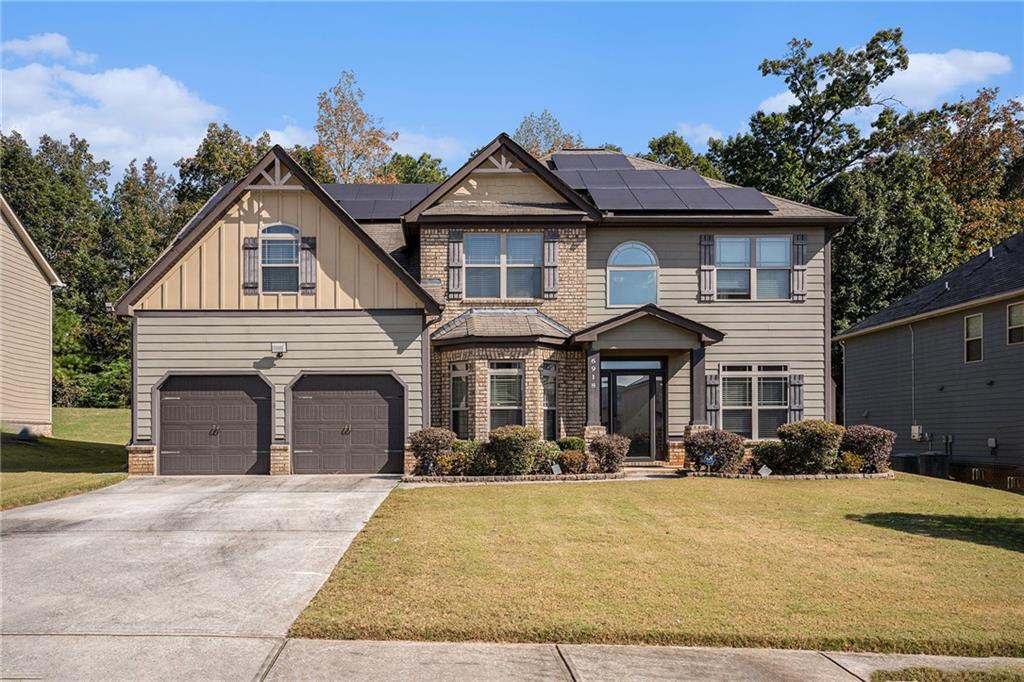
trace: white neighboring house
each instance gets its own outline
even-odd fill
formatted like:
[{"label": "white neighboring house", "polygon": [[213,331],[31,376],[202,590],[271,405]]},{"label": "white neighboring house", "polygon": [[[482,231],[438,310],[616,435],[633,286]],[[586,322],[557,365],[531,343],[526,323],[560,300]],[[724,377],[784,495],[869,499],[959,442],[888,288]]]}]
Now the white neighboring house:
[{"label": "white neighboring house", "polygon": [[4,198],[0,194],[0,221],[2,225],[2,238],[0,242],[0,421],[7,427],[18,431],[25,430],[36,435],[52,435],[52,289],[63,285]]}]

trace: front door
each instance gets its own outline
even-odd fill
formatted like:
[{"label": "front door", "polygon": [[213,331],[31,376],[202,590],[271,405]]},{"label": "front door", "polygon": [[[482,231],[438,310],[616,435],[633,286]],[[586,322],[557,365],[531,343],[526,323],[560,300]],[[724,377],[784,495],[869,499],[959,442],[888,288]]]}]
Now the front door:
[{"label": "front door", "polygon": [[627,457],[633,459],[659,459],[665,457],[665,362],[659,359],[644,360],[601,360],[602,423],[610,433],[620,434],[630,439],[630,447]]}]

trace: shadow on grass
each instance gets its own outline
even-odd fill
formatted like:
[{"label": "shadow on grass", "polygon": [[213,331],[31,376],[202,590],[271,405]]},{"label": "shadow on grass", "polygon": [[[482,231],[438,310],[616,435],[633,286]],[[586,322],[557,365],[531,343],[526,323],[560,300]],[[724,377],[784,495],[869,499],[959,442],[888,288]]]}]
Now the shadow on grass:
[{"label": "shadow on grass", "polygon": [[914,534],[946,539],[952,539],[992,546],[1024,553],[1024,518],[1010,517],[981,517],[883,512],[864,514],[847,514],[846,519],[880,527]]},{"label": "shadow on grass", "polygon": [[9,433],[1,433],[0,438],[0,471],[5,473],[24,472],[85,473],[114,473],[127,470],[127,459],[124,446],[112,444],[49,438],[43,438],[33,441],[24,441]]}]

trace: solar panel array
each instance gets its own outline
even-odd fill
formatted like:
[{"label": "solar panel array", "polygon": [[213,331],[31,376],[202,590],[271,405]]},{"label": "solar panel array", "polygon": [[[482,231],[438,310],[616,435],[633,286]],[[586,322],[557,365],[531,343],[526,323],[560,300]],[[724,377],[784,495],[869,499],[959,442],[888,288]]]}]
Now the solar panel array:
[{"label": "solar panel array", "polygon": [[340,203],[351,216],[357,220],[399,220],[401,216],[436,188],[436,184],[422,183],[424,184],[324,184],[323,187],[331,197]]},{"label": "solar panel array", "polygon": [[633,168],[626,156],[619,154],[563,154],[552,155],[555,174],[574,190],[588,192],[599,209],[615,211],[688,211],[713,212],[757,212],[774,211],[778,208],[755,189],[739,187],[713,188],[698,174],[689,170],[640,170]]}]

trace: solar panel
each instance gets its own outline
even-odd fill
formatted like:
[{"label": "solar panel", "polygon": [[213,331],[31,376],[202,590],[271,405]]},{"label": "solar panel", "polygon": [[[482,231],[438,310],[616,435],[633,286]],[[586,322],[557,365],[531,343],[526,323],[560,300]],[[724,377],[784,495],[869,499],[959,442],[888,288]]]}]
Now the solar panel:
[{"label": "solar panel", "polygon": [[596,187],[589,190],[598,208],[605,210],[638,210],[643,208],[630,191],[624,188],[604,188]]},{"label": "solar panel", "polygon": [[670,187],[677,188],[705,188],[709,186],[703,177],[690,170],[661,170],[656,172]]},{"label": "solar panel", "polygon": [[687,206],[675,193],[674,191],[666,187],[662,189],[638,188],[632,189],[632,193],[640,203],[643,209],[648,210],[685,210]]},{"label": "solar panel", "polygon": [[431,183],[426,183],[422,184],[405,184],[395,185],[392,198],[396,200],[411,200],[417,202],[424,198],[439,185]]},{"label": "solar panel", "polygon": [[381,199],[388,200],[392,198],[394,190],[394,186],[382,184],[366,184],[360,186],[358,199],[364,200],[371,199]]},{"label": "solar panel", "polygon": [[552,159],[557,170],[592,170],[596,167],[592,163],[590,155],[582,154],[570,154],[562,153],[553,155]]},{"label": "solar panel", "polygon": [[324,184],[323,187],[328,193],[331,196],[337,200],[346,199],[355,199],[357,196],[359,187],[355,185],[349,185],[333,183],[328,184]]},{"label": "solar panel", "polygon": [[629,169],[631,170],[618,170],[617,172],[627,187],[631,188],[659,188],[663,189],[669,186],[666,183],[657,172]]},{"label": "solar panel", "polygon": [[594,167],[599,170],[611,169],[616,170],[623,169],[625,170],[634,168],[624,154],[613,153],[615,154],[596,154],[588,155]]},{"label": "solar panel", "polygon": [[731,210],[731,206],[713,189],[708,188],[700,189],[678,189],[674,190],[676,194],[686,205],[689,210],[700,211],[726,211]]},{"label": "solar panel", "polygon": [[586,188],[591,189],[596,187],[601,188],[625,188],[626,186],[618,172],[611,170],[580,170],[579,174]]},{"label": "solar panel", "polygon": [[586,187],[578,171],[572,170],[557,170],[553,172],[574,190],[581,190],[586,188]]},{"label": "solar panel", "polygon": [[756,189],[747,187],[738,187],[736,188],[722,188],[717,190],[724,200],[729,204],[732,209],[739,211],[766,211],[777,210],[777,207],[769,201]]},{"label": "solar panel", "polygon": [[370,200],[340,200],[339,202],[342,206],[351,216],[357,220],[370,219],[372,215],[374,201]]}]

